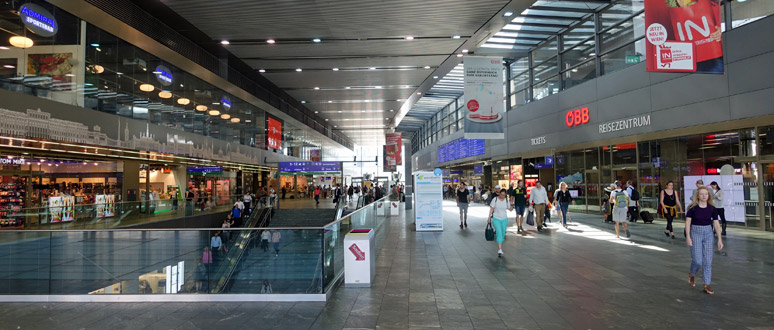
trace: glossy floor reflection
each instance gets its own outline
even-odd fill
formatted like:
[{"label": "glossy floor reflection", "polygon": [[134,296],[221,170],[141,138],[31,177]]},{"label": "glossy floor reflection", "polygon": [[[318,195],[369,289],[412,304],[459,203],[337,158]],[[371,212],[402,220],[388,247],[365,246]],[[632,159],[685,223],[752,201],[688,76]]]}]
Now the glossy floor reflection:
[{"label": "glossy floor reflection", "polygon": [[600,216],[574,214],[569,229],[560,228],[555,221],[547,232],[518,235],[511,229],[506,237],[504,258],[497,258],[495,243],[484,241],[485,206],[471,206],[469,229],[459,230],[455,203],[445,202],[445,232],[415,233],[410,219],[393,217],[389,227],[390,232],[377,259],[376,283],[369,289],[341,287],[327,303],[174,303],[108,304],[57,303],[53,304],[0,304],[4,313],[0,329],[182,329],[374,329],[437,328],[450,329],[770,329],[774,321],[774,285],[770,276],[774,270],[774,234],[730,229],[724,251],[716,254],[713,266],[713,284],[716,294],[711,297],[687,285],[687,270],[691,259],[683,239],[669,239],[663,236],[663,223],[632,225],[630,239],[616,240],[612,225],[602,223]]}]

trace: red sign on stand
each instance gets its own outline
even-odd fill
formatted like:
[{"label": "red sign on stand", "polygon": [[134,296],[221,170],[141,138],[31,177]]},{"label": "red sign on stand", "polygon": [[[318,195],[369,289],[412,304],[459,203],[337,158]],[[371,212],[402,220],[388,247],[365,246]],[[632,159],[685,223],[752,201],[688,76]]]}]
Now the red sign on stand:
[{"label": "red sign on stand", "polygon": [[349,248],[350,251],[352,252],[356,259],[354,260],[359,261],[364,261],[365,259],[365,254],[356,244],[352,244]]}]

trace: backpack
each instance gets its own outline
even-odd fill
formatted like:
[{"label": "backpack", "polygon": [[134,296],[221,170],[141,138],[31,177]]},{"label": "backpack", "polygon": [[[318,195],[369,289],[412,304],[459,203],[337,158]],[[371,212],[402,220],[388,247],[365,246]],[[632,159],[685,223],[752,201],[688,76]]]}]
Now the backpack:
[{"label": "backpack", "polygon": [[627,208],[628,206],[627,199],[627,195],[622,191],[618,191],[614,197],[615,203],[616,208]]},{"label": "backpack", "polygon": [[640,194],[638,190],[633,188],[632,191],[631,196],[631,200],[636,201],[640,200]]}]

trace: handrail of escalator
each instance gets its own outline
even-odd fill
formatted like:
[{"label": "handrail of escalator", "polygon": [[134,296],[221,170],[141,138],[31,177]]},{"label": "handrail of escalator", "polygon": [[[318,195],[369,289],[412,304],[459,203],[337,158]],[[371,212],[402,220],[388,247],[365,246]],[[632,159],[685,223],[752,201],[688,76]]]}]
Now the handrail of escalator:
[{"label": "handrail of escalator", "polygon": [[[245,252],[245,248],[249,245],[251,241],[260,235],[260,230],[249,230],[247,231],[241,231],[238,236],[240,241],[233,243],[231,253],[227,254],[218,270],[228,267],[220,273],[224,273],[220,278],[215,286],[210,293],[222,293],[227,287],[239,263]],[[252,219],[246,223],[245,228],[251,228],[263,226],[267,222],[271,215],[272,211],[272,207],[267,207],[253,212],[250,217]],[[256,216],[260,213],[260,217]]]}]

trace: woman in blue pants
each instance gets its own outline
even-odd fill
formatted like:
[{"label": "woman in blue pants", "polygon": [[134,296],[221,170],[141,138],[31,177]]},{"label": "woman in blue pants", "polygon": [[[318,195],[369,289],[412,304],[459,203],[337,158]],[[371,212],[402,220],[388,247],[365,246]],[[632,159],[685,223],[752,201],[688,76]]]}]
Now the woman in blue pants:
[{"label": "woman in blue pants", "polygon": [[695,287],[695,275],[700,269],[704,269],[702,275],[704,283],[703,289],[708,294],[715,294],[710,286],[712,271],[712,265],[714,250],[714,243],[713,226],[715,233],[718,233],[717,238],[717,244],[718,250],[722,250],[724,246],[722,241],[721,228],[718,218],[718,211],[712,204],[710,197],[710,191],[706,186],[699,187],[687,212],[685,226],[691,230],[686,230],[686,243],[690,248],[692,261],[690,266],[689,283],[691,287]]},{"label": "woman in blue pants", "polygon": [[502,244],[505,238],[506,229],[508,224],[507,215],[507,211],[513,210],[513,207],[507,198],[507,190],[501,189],[498,196],[491,201],[489,218],[496,232],[496,241],[498,244],[498,257],[503,256]]}]

